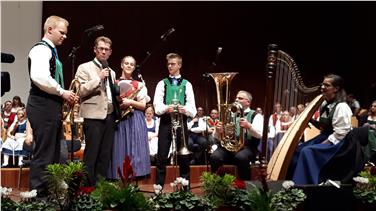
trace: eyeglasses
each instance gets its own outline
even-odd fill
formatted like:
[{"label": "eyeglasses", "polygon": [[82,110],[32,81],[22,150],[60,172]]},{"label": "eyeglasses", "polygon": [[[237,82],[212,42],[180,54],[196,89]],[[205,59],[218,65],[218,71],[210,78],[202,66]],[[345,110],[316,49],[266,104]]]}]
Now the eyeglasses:
[{"label": "eyeglasses", "polygon": [[334,86],[328,83],[322,83],[321,86],[328,87]]},{"label": "eyeglasses", "polygon": [[107,52],[111,51],[111,48],[97,47],[96,49],[101,52],[103,51]]}]

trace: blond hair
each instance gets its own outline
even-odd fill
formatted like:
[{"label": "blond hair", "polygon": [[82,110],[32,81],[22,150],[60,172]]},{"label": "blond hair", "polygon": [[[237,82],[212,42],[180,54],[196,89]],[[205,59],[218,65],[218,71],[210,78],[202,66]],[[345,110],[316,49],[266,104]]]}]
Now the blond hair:
[{"label": "blond hair", "polygon": [[168,55],[167,53],[166,60],[175,59],[175,57],[178,61],[178,64],[182,65],[182,58],[179,54],[175,53],[169,53]]},{"label": "blond hair", "polygon": [[53,15],[51,16],[49,16],[46,20],[44,24],[44,33],[46,33],[49,27],[54,28],[56,28],[57,24],[60,22],[64,23],[67,28],[69,26],[69,22],[65,19],[61,17]]},{"label": "blond hair", "polygon": [[101,41],[110,45],[111,48],[112,46],[112,42],[110,38],[103,36],[99,36],[101,37],[97,37],[94,43],[95,45],[95,47],[97,47],[99,42]]}]

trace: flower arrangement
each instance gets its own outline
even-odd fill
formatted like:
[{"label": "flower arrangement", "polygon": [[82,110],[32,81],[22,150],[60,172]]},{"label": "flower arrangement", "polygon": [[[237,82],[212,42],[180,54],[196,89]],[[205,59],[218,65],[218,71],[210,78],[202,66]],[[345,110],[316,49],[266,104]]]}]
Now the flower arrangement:
[{"label": "flower arrangement", "polygon": [[119,166],[117,170],[121,180],[120,182],[115,182],[107,181],[103,178],[98,181],[95,190],[91,194],[92,197],[98,200],[103,204],[103,208],[107,209],[128,210],[151,210],[152,208],[151,202],[146,199],[137,186],[130,183],[133,181],[133,170],[130,159],[127,155],[123,162],[123,170],[122,172]]},{"label": "flower arrangement", "polygon": [[188,191],[189,187],[189,181],[182,177],[178,177],[175,181],[170,184],[174,191],[170,193],[162,193],[162,186],[154,184],[154,190],[156,195],[150,199],[153,204],[154,210],[210,210],[212,206],[209,202],[204,199],[199,197]]},{"label": "flower arrangement", "polygon": [[362,203],[367,204],[376,204],[376,172],[368,171],[361,171],[358,177],[354,177],[353,180],[356,182],[353,192],[356,198],[360,200]]},{"label": "flower arrangement", "polygon": [[27,192],[21,192],[20,195],[21,201],[19,202],[18,203],[10,199],[9,195],[11,194],[12,190],[12,188],[10,188],[0,187],[1,197],[1,210],[23,210],[28,211],[26,210],[41,211],[52,211],[56,210],[54,206],[48,202],[37,200],[35,198],[37,194],[36,190],[34,190]]},{"label": "flower arrangement", "polygon": [[216,173],[204,172],[201,177],[201,180],[203,184],[204,197],[206,200],[211,202],[214,208],[227,207],[231,207],[232,210],[249,210],[250,206],[250,203],[247,197],[246,185],[244,181],[236,179],[234,176],[226,172],[224,168],[219,168]]},{"label": "flower arrangement", "polygon": [[295,185],[293,181],[284,181],[282,185],[283,189],[274,194],[271,199],[271,204],[273,208],[278,211],[292,211],[296,209],[300,203],[301,203],[306,199],[306,195],[304,194],[303,190],[296,188],[293,186]]}]

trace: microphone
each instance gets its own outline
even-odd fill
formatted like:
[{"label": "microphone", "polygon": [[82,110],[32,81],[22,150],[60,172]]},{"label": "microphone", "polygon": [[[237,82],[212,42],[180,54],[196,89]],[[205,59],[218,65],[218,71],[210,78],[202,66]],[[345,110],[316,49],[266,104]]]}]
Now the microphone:
[{"label": "microphone", "polygon": [[216,55],[218,56],[222,51],[222,47],[218,47],[217,50]]},{"label": "microphone", "polygon": [[108,63],[105,59],[104,61],[101,61],[102,67],[104,69],[109,67]]},{"label": "microphone", "polygon": [[162,40],[166,39],[168,36],[172,34],[175,30],[174,28],[171,28],[159,38],[163,39]]},{"label": "microphone", "polygon": [[6,53],[1,52],[1,63],[12,63],[16,60],[15,59],[14,55]]},{"label": "microphone", "polygon": [[90,34],[94,32],[103,30],[104,28],[104,26],[102,25],[97,25],[90,28],[85,30],[84,33]]},{"label": "microphone", "polygon": [[212,64],[214,66],[216,66],[219,58],[219,54],[220,55],[222,51],[222,47],[218,47],[217,49],[215,58]]},{"label": "microphone", "polygon": [[[104,69],[109,67],[108,63],[105,59],[104,61],[100,61],[102,65],[103,70]],[[106,87],[107,85],[108,75],[104,80],[104,83]],[[111,74],[111,72],[108,73]]]}]

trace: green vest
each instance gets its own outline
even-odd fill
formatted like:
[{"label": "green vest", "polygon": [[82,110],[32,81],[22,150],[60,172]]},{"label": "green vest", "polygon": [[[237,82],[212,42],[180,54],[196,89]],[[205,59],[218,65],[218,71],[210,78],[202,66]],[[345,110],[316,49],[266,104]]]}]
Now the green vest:
[{"label": "green vest", "polygon": [[185,105],[186,101],[186,97],[185,95],[187,80],[183,79],[180,85],[175,85],[171,84],[168,78],[166,78],[163,80],[165,84],[165,104],[168,105],[172,104],[172,100],[175,98],[178,99],[180,105]]},{"label": "green vest", "polygon": [[50,62],[50,70],[51,72],[51,68],[56,68],[52,71],[54,72],[51,74],[57,82],[57,84],[58,82],[63,89],[64,87],[63,69],[62,64],[58,57],[56,49],[49,45],[46,41],[43,40],[34,45],[34,46],[39,45],[44,45],[50,48],[51,50],[52,56],[51,60],[55,60],[54,61]]},{"label": "green vest", "polygon": [[[248,122],[252,123],[255,115],[254,116],[255,111],[254,110],[250,110],[246,116],[244,117],[246,118]],[[236,119],[236,134],[238,138],[240,134],[240,119],[238,116]],[[252,138],[251,134],[246,132],[245,131],[246,137],[244,137],[248,140],[251,140]],[[245,128],[244,130],[246,130]]]}]

